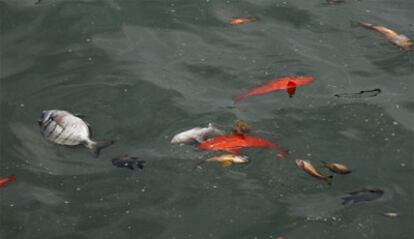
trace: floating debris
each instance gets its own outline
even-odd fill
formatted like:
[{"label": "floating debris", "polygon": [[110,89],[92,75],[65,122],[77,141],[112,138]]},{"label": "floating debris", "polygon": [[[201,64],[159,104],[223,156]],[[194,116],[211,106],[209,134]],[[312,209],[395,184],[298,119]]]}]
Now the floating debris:
[{"label": "floating debris", "polygon": [[353,204],[355,203],[372,201],[377,199],[381,197],[384,193],[384,191],[380,189],[376,188],[363,188],[363,189],[349,193],[350,196],[342,197],[343,203],[342,201],[342,205],[347,205],[351,203]]},{"label": "floating debris", "polygon": [[39,118],[38,123],[41,129],[41,132],[45,138],[57,144],[66,145],[68,146],[83,145],[93,151],[95,156],[98,156],[101,150],[113,144],[115,141],[111,141],[100,143],[95,142],[90,139],[91,133],[91,129],[89,125],[79,117],[74,115],[68,111],[60,110],[48,110],[42,112],[40,119]]},{"label": "floating debris", "polygon": [[132,170],[136,169],[133,167],[135,166],[139,168],[143,170],[145,161],[141,160],[137,160],[140,158],[138,157],[132,156],[132,157],[125,154],[125,155],[117,157],[112,159],[112,164],[117,167],[122,167],[127,168]]},{"label": "floating debris", "polygon": [[381,89],[380,89],[376,88],[378,89],[368,90],[363,90],[359,92],[355,93],[347,93],[335,94],[334,96],[338,97],[339,98],[363,98],[374,97],[380,94],[381,93]]}]

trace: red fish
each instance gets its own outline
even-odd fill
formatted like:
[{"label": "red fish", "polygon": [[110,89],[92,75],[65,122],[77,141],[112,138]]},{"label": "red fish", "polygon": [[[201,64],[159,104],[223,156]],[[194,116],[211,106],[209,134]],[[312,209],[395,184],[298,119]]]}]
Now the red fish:
[{"label": "red fish", "polygon": [[16,181],[16,177],[14,176],[10,176],[6,178],[0,178],[0,187],[2,187],[8,183]]},{"label": "red fish", "polygon": [[243,148],[253,147],[260,148],[273,148],[277,149],[281,151],[286,155],[288,151],[286,149],[264,139],[250,135],[228,134],[230,135],[221,135],[211,138],[197,146],[198,148],[204,150],[222,150],[237,154],[240,154],[240,149]]},{"label": "red fish", "polygon": [[291,98],[295,92],[297,87],[308,84],[315,80],[315,78],[311,76],[286,76],[284,77],[278,78],[270,81],[260,86],[252,88],[247,92],[243,94],[235,96],[233,99],[237,102],[242,100],[250,96],[255,96],[265,94],[273,91],[286,89]]},{"label": "red fish", "polygon": [[238,25],[247,23],[257,21],[257,18],[255,17],[252,17],[248,18],[241,18],[233,19],[228,22],[231,25]]}]

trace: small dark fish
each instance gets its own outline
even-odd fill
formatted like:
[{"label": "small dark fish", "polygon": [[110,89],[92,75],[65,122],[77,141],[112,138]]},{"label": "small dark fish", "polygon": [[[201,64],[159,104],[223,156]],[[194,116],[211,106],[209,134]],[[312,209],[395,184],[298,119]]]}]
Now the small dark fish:
[{"label": "small dark fish", "polygon": [[131,157],[126,154],[127,155],[120,156],[112,159],[112,164],[117,167],[121,167],[128,168],[132,170],[136,169],[134,167],[134,166],[139,167],[137,168],[143,169],[145,161],[141,160],[138,160],[138,157],[134,157],[134,156]]},{"label": "small dark fish", "polygon": [[342,4],[346,2],[343,0],[326,0],[326,3],[332,5],[338,4]]},{"label": "small dark fish", "polygon": [[380,94],[381,93],[381,89],[376,88],[378,89],[368,90],[363,90],[357,93],[347,93],[335,94],[334,96],[338,97],[339,98],[363,98],[374,97]]},{"label": "small dark fish", "polygon": [[384,191],[380,189],[376,188],[363,188],[363,189],[349,193],[349,196],[344,197],[340,198],[343,200],[342,205],[347,205],[351,203],[353,204],[355,203],[372,201],[377,199],[381,197],[384,193]]}]

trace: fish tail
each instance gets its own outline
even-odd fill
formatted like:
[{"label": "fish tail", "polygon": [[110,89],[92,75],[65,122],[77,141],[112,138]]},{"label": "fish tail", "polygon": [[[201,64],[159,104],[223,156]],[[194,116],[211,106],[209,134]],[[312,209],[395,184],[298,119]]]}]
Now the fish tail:
[{"label": "fish tail", "polygon": [[351,20],[350,23],[352,28],[361,27],[365,25],[361,22],[357,21],[355,21]]},{"label": "fish tail", "polygon": [[16,176],[12,175],[8,177],[8,182],[12,182],[16,181]]},{"label": "fish tail", "polygon": [[98,143],[91,141],[93,143],[86,146],[91,149],[92,149],[94,157],[98,157],[100,153],[101,150],[110,146],[115,143],[113,142],[115,141],[111,140],[110,141],[99,143]]},{"label": "fish tail", "polygon": [[346,205],[350,203],[353,199],[352,197],[342,197],[344,198],[340,198],[343,200],[342,205]]},{"label": "fish tail", "polygon": [[330,187],[332,184],[333,177],[334,176],[330,175],[326,177],[325,180]]},{"label": "fish tail", "polygon": [[280,146],[276,144],[273,144],[272,147],[283,152],[284,155],[286,155],[290,152],[288,150],[283,147]]},{"label": "fish tail", "polygon": [[242,95],[237,95],[233,97],[233,100],[236,102],[238,102],[243,100],[249,95],[245,94],[240,94]]},{"label": "fish tail", "polygon": [[144,167],[144,163],[147,161],[141,160],[137,160],[136,162],[136,166],[141,169],[145,168]]},{"label": "fish tail", "polygon": [[257,17],[252,17],[248,19],[252,22],[259,20],[259,18]]}]

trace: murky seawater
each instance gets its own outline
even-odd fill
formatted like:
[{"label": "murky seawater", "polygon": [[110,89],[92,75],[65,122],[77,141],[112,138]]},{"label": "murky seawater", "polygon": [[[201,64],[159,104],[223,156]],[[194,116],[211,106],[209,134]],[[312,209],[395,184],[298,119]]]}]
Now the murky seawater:
[{"label": "murky seawater", "polygon": [[[246,0],[242,1],[196,0],[115,0],[93,1],[36,0],[1,0],[0,4],[1,102],[1,145],[0,178],[15,174],[18,180],[0,189],[0,238],[52,238],[56,239],[113,238],[223,238],[274,238],[281,235],[287,238],[369,238],[373,239],[414,238],[413,142],[414,138],[413,55],[396,48],[379,34],[362,28],[351,28],[350,20],[365,21],[383,25],[414,39],[413,18],[414,2],[410,0],[347,0],[344,4],[328,5],[322,0],[312,1]],[[214,154],[200,151],[193,146],[169,145],[170,138],[180,131],[212,122],[228,131],[237,118],[252,124],[254,134],[280,144],[290,150],[290,159],[276,158],[273,149],[245,150],[253,162],[247,165],[226,167],[206,163],[201,170],[193,168],[200,160]],[[36,123],[41,111],[47,109],[64,109],[85,115],[93,130],[93,138],[99,140],[115,139],[117,143],[96,159],[84,147],[70,148],[57,146],[43,139]],[[293,99],[283,91],[251,98],[234,105],[231,97],[269,80],[288,74],[314,75],[317,79],[314,83],[298,89]],[[317,166],[320,160],[344,163],[352,168],[353,174],[335,177],[332,187],[311,177],[296,167],[292,159],[309,159]],[[341,206],[341,197],[364,186],[377,187],[386,192],[379,200],[347,206]],[[113,167],[109,159],[126,153],[147,160],[144,170],[127,170]],[[377,97],[355,99],[336,98],[334,94],[376,89],[383,90]],[[257,16],[258,22],[236,26],[226,24],[231,18]],[[394,218],[383,216],[387,212],[398,212],[400,216]]]}]

